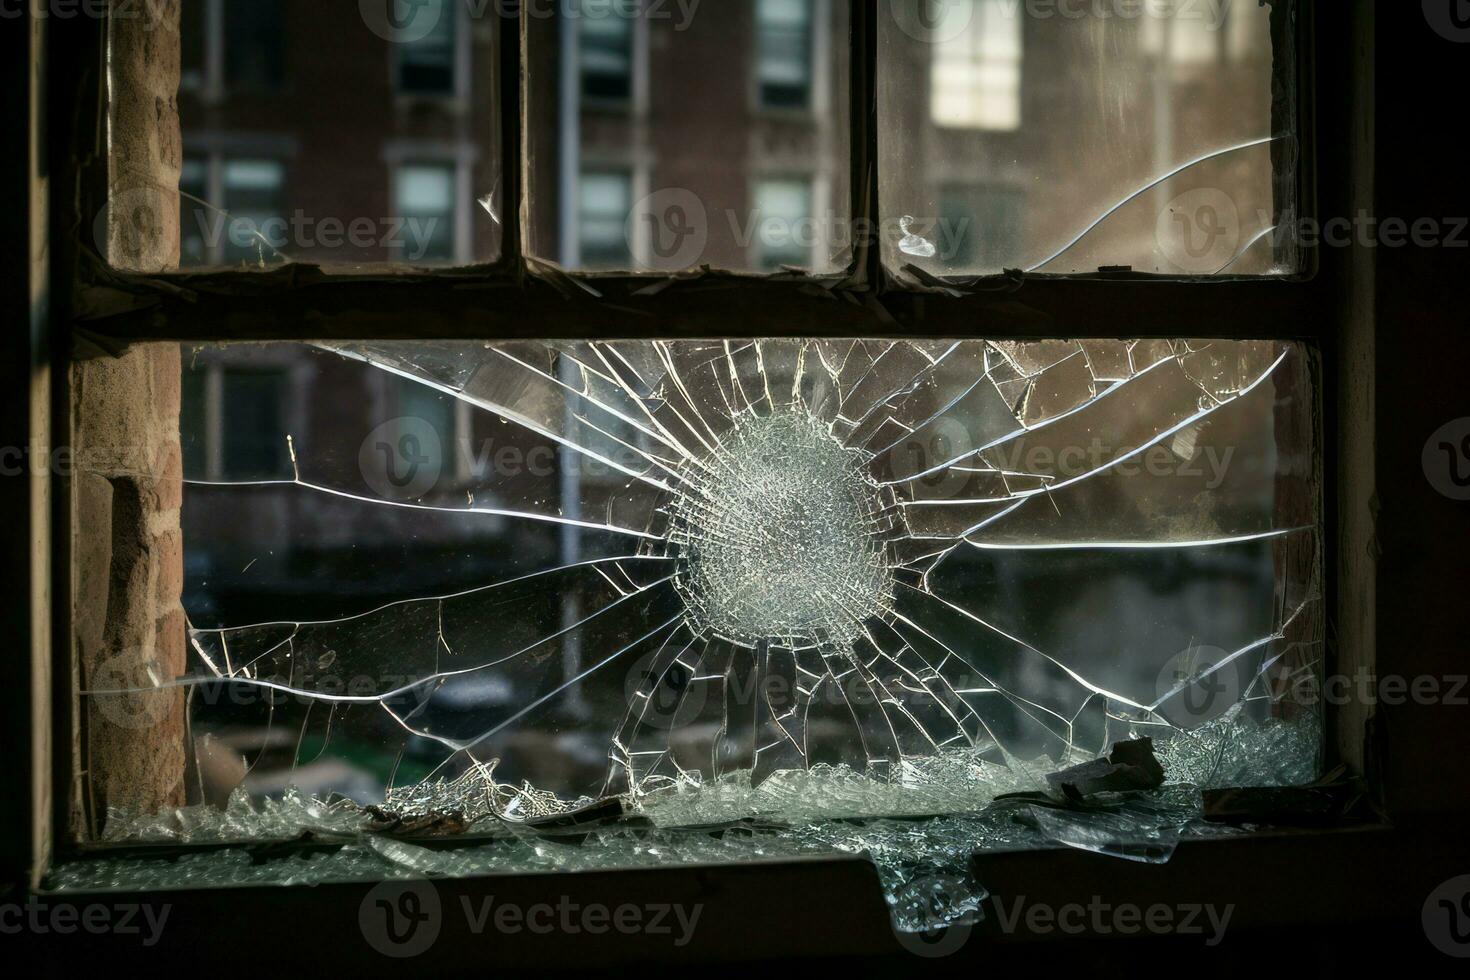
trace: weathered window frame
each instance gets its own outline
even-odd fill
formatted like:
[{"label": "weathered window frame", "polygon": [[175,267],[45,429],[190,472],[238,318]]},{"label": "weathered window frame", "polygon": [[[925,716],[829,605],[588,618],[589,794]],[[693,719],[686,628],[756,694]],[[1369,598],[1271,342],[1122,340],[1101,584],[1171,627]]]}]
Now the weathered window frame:
[{"label": "weathered window frame", "polygon": [[[348,275],[297,265],[266,272],[126,273],[108,267],[92,246],[91,219],[106,203],[104,21],[80,17],[40,25],[19,64],[35,106],[30,123],[37,172],[45,174],[50,254],[29,264],[50,282],[50,338],[33,337],[49,359],[49,386],[28,386],[32,416],[24,430],[65,444],[69,423],[68,363],[144,341],[805,335],[883,334],[1025,338],[1076,336],[1271,338],[1302,340],[1321,354],[1323,404],[1339,403],[1344,356],[1353,347],[1354,277],[1363,258],[1354,249],[1307,253],[1302,274],[1278,279],[1227,277],[1205,281],[1126,273],[986,279],[967,285],[899,286],[883,271],[873,239],[856,242],[853,266],[841,277],[769,276],[710,273],[689,276],[567,275],[523,254],[521,37],[501,31],[502,200],[522,205],[503,208],[503,257],[493,265],[448,271],[384,270]],[[6,861],[35,883],[51,858],[74,855],[68,824],[68,789],[78,784],[70,748],[76,723],[71,654],[72,513],[69,480],[59,473],[41,477],[43,503],[32,505],[26,551],[32,601],[27,629],[35,655],[20,673],[31,682],[4,684],[8,723],[23,730],[30,747],[29,806],[5,817]],[[1311,95],[1364,99],[1362,31],[1372,29],[1370,0],[1354,0],[1351,12],[1302,0],[1296,64],[1302,153],[1298,197],[1303,215],[1352,213],[1372,190],[1352,158],[1371,152],[1340,105],[1319,115]],[[854,2],[852,47],[853,215],[875,214],[877,198],[874,65],[880,0]],[[1339,558],[1339,491],[1330,478],[1324,503],[1326,599],[1335,616],[1350,628],[1356,619],[1340,615],[1341,571],[1372,576]],[[1343,710],[1329,730],[1329,756],[1364,772],[1373,754],[1360,716]],[[1330,409],[1324,412],[1325,473],[1331,474],[1359,435],[1343,429]],[[1199,843],[1180,850],[1210,868],[1253,846]],[[998,857],[997,868],[1031,860],[1066,868],[1076,856]],[[1371,635],[1336,655],[1372,666]],[[1347,147],[1349,152],[1313,153],[1314,146]]]}]

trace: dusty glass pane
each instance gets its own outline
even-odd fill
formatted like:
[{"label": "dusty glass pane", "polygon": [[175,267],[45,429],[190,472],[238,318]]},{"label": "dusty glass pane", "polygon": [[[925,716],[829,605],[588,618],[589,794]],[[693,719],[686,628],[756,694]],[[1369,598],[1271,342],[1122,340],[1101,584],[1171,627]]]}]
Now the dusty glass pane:
[{"label": "dusty glass pane", "polygon": [[181,267],[270,267],[284,263],[458,265],[493,261],[500,254],[497,35],[502,23],[495,4],[468,4],[451,0],[417,0],[413,3],[288,3],[283,0],[181,0],[182,69],[178,100],[183,146],[179,211],[160,204],[142,175],[128,174],[126,160],[117,160],[112,220],[139,223],[141,206],[159,211],[158,220],[179,222]]},{"label": "dusty glass pane", "polygon": [[[190,662],[185,676],[86,683],[95,718],[134,728],[140,760],[149,758],[147,699],[187,692],[191,765],[178,776],[196,824],[231,798],[230,834],[274,834],[317,811],[271,810],[268,801],[344,800],[387,806],[397,817],[456,814],[464,825],[545,816],[607,800],[668,826],[767,816],[975,813],[1001,793],[1049,788],[1046,773],[1105,755],[1119,740],[1151,735],[1170,783],[1197,786],[1297,783],[1315,775],[1321,707],[1307,698],[1322,655],[1316,426],[1308,350],[1277,341],[930,341],[792,340],[740,341],[281,344],[186,350],[183,418],[185,587]],[[105,835],[151,834],[136,813],[106,816]],[[332,819],[366,819],[346,802]],[[1054,837],[1084,833],[1052,819]]]},{"label": "dusty glass pane", "polygon": [[527,185],[529,254],[564,267],[593,270],[675,271],[701,267],[774,273],[788,267],[821,273],[843,270],[850,260],[849,4],[835,0],[729,0],[700,4],[574,0],[538,8],[528,19]]},{"label": "dusty glass pane", "polygon": [[1281,37],[1292,38],[1292,4],[1152,2],[1055,3],[1026,0],[898,0],[880,5],[878,100],[880,181],[884,262],[898,273],[908,266],[935,275],[999,274],[1008,268],[1041,273],[1090,273],[1111,265],[1172,275],[1285,274],[1298,269],[1292,238],[1295,203],[1283,195],[1296,165],[1294,91],[1282,90],[1273,105],[1273,57],[1289,80],[1292,51],[1273,49],[1272,18],[1282,24]]}]

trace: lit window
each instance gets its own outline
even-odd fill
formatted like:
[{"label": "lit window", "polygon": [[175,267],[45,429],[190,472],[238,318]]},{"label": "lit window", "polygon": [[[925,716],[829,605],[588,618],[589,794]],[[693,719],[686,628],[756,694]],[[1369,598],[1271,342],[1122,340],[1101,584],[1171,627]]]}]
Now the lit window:
[{"label": "lit window", "polygon": [[590,268],[629,268],[632,264],[626,230],[627,219],[631,206],[631,181],[628,173],[610,172],[584,172],[581,176],[578,201],[578,220],[580,252],[580,265]]},{"label": "lit window", "polygon": [[1272,49],[1269,17],[1251,16],[1251,11],[1230,9],[1226,20],[1227,42],[1231,58],[1237,61],[1252,59],[1270,60]]},{"label": "lit window", "polygon": [[599,5],[588,3],[584,0],[580,19],[576,21],[579,26],[581,87],[583,97],[595,101],[627,101],[632,95],[632,73],[633,21]]},{"label": "lit window", "polygon": [[811,239],[812,193],[810,181],[783,179],[762,181],[757,184],[755,193],[757,232],[754,245],[757,250],[756,266],[766,270],[777,270],[784,266],[811,266],[814,243]]},{"label": "lit window", "polygon": [[804,108],[809,106],[812,80],[812,33],[813,21],[811,0],[759,0],[757,11],[758,31],[758,57],[757,72],[761,104],[771,108]]},{"label": "lit window", "polygon": [[459,6],[450,0],[425,0],[432,8],[419,16],[431,17],[433,26],[424,37],[395,46],[396,68],[396,80],[399,91],[411,94],[440,95],[453,95],[456,89],[456,47],[457,35],[456,12]]},{"label": "lit window", "polygon": [[937,125],[990,130],[1016,130],[1021,123],[1022,20],[1014,6],[1001,0],[961,0],[944,5],[932,69],[932,116]]},{"label": "lit window", "polygon": [[455,238],[454,167],[443,164],[411,164],[400,167],[396,173],[394,191],[394,217],[403,223],[394,246],[399,260],[415,262],[450,262],[456,259]]},{"label": "lit window", "polygon": [[[1145,52],[1155,57],[1165,57],[1174,64],[1189,65],[1208,64],[1219,60],[1221,30],[1206,19],[1177,16],[1171,17],[1149,17],[1144,20],[1143,45]],[[1233,18],[1234,28],[1232,33],[1239,34],[1255,23],[1250,17]]]}]

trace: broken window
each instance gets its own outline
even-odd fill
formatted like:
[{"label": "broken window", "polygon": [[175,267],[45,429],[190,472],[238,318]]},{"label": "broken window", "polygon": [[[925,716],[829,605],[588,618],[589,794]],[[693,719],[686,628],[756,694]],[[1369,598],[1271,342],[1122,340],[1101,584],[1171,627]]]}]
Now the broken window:
[{"label": "broken window", "polygon": [[[1202,788],[1295,785],[1317,776],[1323,728],[1314,696],[1322,662],[1319,405],[1310,344],[1246,338],[1232,321],[1177,313],[1203,339],[1122,339],[1160,328],[1137,286],[1115,282],[1087,318],[1033,274],[1118,266],[1175,275],[1296,272],[1295,258],[1269,231],[1290,212],[1295,171],[1288,5],[1231,8],[1228,29],[1033,17],[1008,25],[990,2],[954,4],[940,21],[904,19],[910,5],[721,3],[617,18],[595,3],[521,19],[521,48],[496,18],[455,22],[454,59],[471,50],[469,100],[397,99],[386,115],[364,101],[392,95],[396,64],[382,46],[442,67],[447,4],[415,4],[408,22],[377,23],[365,12],[345,68],[363,84],[298,84],[282,132],[245,131],[260,116],[184,93],[186,258],[252,265],[305,260],[483,262],[505,244],[506,266],[386,282],[291,269],[279,276],[123,274],[89,299],[87,329],[185,339],[180,420],[185,654],[119,649],[96,612],[142,527],[159,553],[131,565],[171,605],[168,522],[118,519],[85,625],[82,809],[94,838],[107,842],[289,840],[308,830],[351,842],[306,875],[586,867],[750,856],[867,852],[904,929],[951,920],[975,910],[971,884],[935,896],[915,869],[957,871],[978,847],[1053,844],[1161,861],[1200,825]],[[243,255],[223,251],[209,220],[289,211],[289,248],[269,239],[264,220]],[[524,139],[500,141],[492,53],[524,84]],[[88,505],[147,510],[148,482],[110,469]],[[361,244],[312,217],[353,215],[389,237]],[[152,805],[130,807],[119,773],[146,776]],[[1224,226],[1216,190],[1266,225]],[[688,277],[579,277],[586,270],[697,271]],[[401,839],[457,835],[466,846],[443,855]],[[225,175],[234,167],[260,195],[231,205]],[[1192,283],[1160,286],[1183,310],[1202,308]],[[1260,336],[1284,337],[1288,305],[1260,318]],[[267,337],[361,337],[359,342],[225,343]],[[287,37],[301,38],[309,5],[288,7]],[[797,89],[810,112],[768,112]]]},{"label": "broken window", "polygon": [[[112,700],[186,693],[193,756],[186,791],[190,801],[277,800],[290,788],[317,799],[515,820],[575,810],[612,797],[658,821],[707,823],[753,816],[865,816],[970,811],[1131,737],[1153,737],[1172,783],[1297,782],[1315,775],[1320,720],[1296,682],[1317,672],[1322,644],[1313,401],[1307,352],[1295,343],[1219,341],[776,340],[445,343],[409,342],[211,347],[186,352],[186,376],[289,377],[281,478],[233,479],[243,466],[184,473],[189,671],[139,688],[90,692],[100,711],[116,717]],[[253,427],[255,416],[232,419],[237,389],[224,386],[224,404],[180,419],[187,445],[202,428]],[[259,453],[253,441],[225,439],[223,452]]]}]

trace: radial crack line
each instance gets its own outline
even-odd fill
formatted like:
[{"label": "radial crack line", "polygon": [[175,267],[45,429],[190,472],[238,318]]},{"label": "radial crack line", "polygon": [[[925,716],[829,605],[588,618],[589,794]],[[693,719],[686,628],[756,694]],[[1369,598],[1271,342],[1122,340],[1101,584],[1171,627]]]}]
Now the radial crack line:
[{"label": "radial crack line", "polygon": [[[552,382],[559,387],[588,402],[631,426],[673,450],[683,452],[682,447],[665,440],[661,434],[644,426],[639,420],[603,403],[587,392],[576,389],[562,380],[519,359],[502,349],[497,347],[494,352],[534,374]],[[622,387],[625,394],[636,404],[642,401]],[[581,367],[580,362],[568,355],[569,359]]]},{"label": "radial crack line", "polygon": [[1029,428],[1023,425],[1006,433],[979,447],[974,448],[926,470],[897,480],[888,481],[882,485],[892,485],[917,480],[949,468],[956,464],[1018,437],[1038,432],[1057,424],[1075,415],[1090,410],[1101,402],[1154,371],[1179,359],[1175,356],[1163,358],[1126,379],[1115,383],[1099,393],[1067,411],[1046,419]]},{"label": "radial crack line", "polygon": [[1083,229],[1079,234],[1060,249],[1047,258],[1026,269],[1027,273],[1035,272],[1054,261],[1077,244],[1104,221],[1125,206],[1164,182],[1200,164],[1232,153],[1282,140],[1283,136],[1269,136],[1213,151],[1189,161],[1148,182],[1116,203]]},{"label": "radial crack line", "polygon": [[1151,541],[1129,542],[1067,542],[1024,544],[1003,544],[966,541],[962,544],[981,550],[1013,551],[1080,550],[1119,550],[1178,549],[1229,545],[1277,538],[1293,534],[1318,530],[1314,525],[1220,538],[1159,542]]},{"label": "radial crack line", "polygon": [[[1084,688],[1130,707],[1142,710],[1151,710],[1149,707],[1094,684],[1063,663],[965,609],[934,594],[900,582],[906,588],[943,605],[1053,664]],[[910,625],[929,636],[922,628],[905,619]],[[949,648],[935,638],[929,637],[947,649]]]},{"label": "radial crack line", "polygon": [[[1127,452],[1115,457],[1106,463],[1087,472],[1060,482],[1033,489],[1016,491],[1008,497],[994,498],[995,502],[1010,500],[1026,501],[1042,494],[1050,494],[1098,475],[1160,444],[1172,436],[1223,409],[1238,402],[1248,392],[1272,373],[1283,362],[1291,351],[1282,354],[1262,378],[1243,389],[1233,398],[1201,411],[1159,434],[1152,439]],[[1013,507],[962,532],[959,537],[966,537],[1012,512]]]},{"label": "radial crack line", "polygon": [[428,596],[394,600],[364,612],[338,618],[313,621],[274,621],[226,627],[192,628],[192,634],[224,634],[275,627],[296,627],[338,625],[367,617],[396,607],[431,602],[441,602],[473,596],[560,572],[626,561],[670,561],[677,560],[670,556],[648,554],[644,555],[618,556],[585,561],[542,570],[502,581],[440,596]]},{"label": "radial crack line", "polygon": [[452,671],[431,674],[395,689],[380,694],[364,695],[333,694],[297,688],[291,685],[252,677],[228,677],[224,678],[191,676],[172,679],[155,687],[123,689],[83,690],[80,694],[95,696],[113,696],[193,687],[219,679],[226,679],[246,687],[298,695],[313,701],[350,704],[380,704],[390,699],[404,695],[431,682],[441,682],[450,678],[475,673],[498,666],[584,626],[601,615],[647,591],[673,580],[671,576],[653,583],[636,593],[624,595],[580,620],[521,649],[493,661]]},{"label": "radial crack line", "polygon": [[680,614],[636,640],[542,696],[483,733],[468,741],[455,740],[425,732],[414,733],[437,742],[457,752],[468,751],[559,695],[635,647],[671,626],[680,626],[682,618]]},{"label": "radial crack line", "polygon": [[[184,480],[185,485],[220,487],[256,487],[290,485],[338,497],[372,505],[438,513],[469,514],[520,519],[580,527],[586,529],[628,535],[648,540],[661,541],[662,536],[609,524],[600,524],[561,517],[499,508],[471,507],[460,508],[387,500],[348,492],[297,479],[265,481],[210,481]],[[663,490],[671,490],[666,485]]]}]

